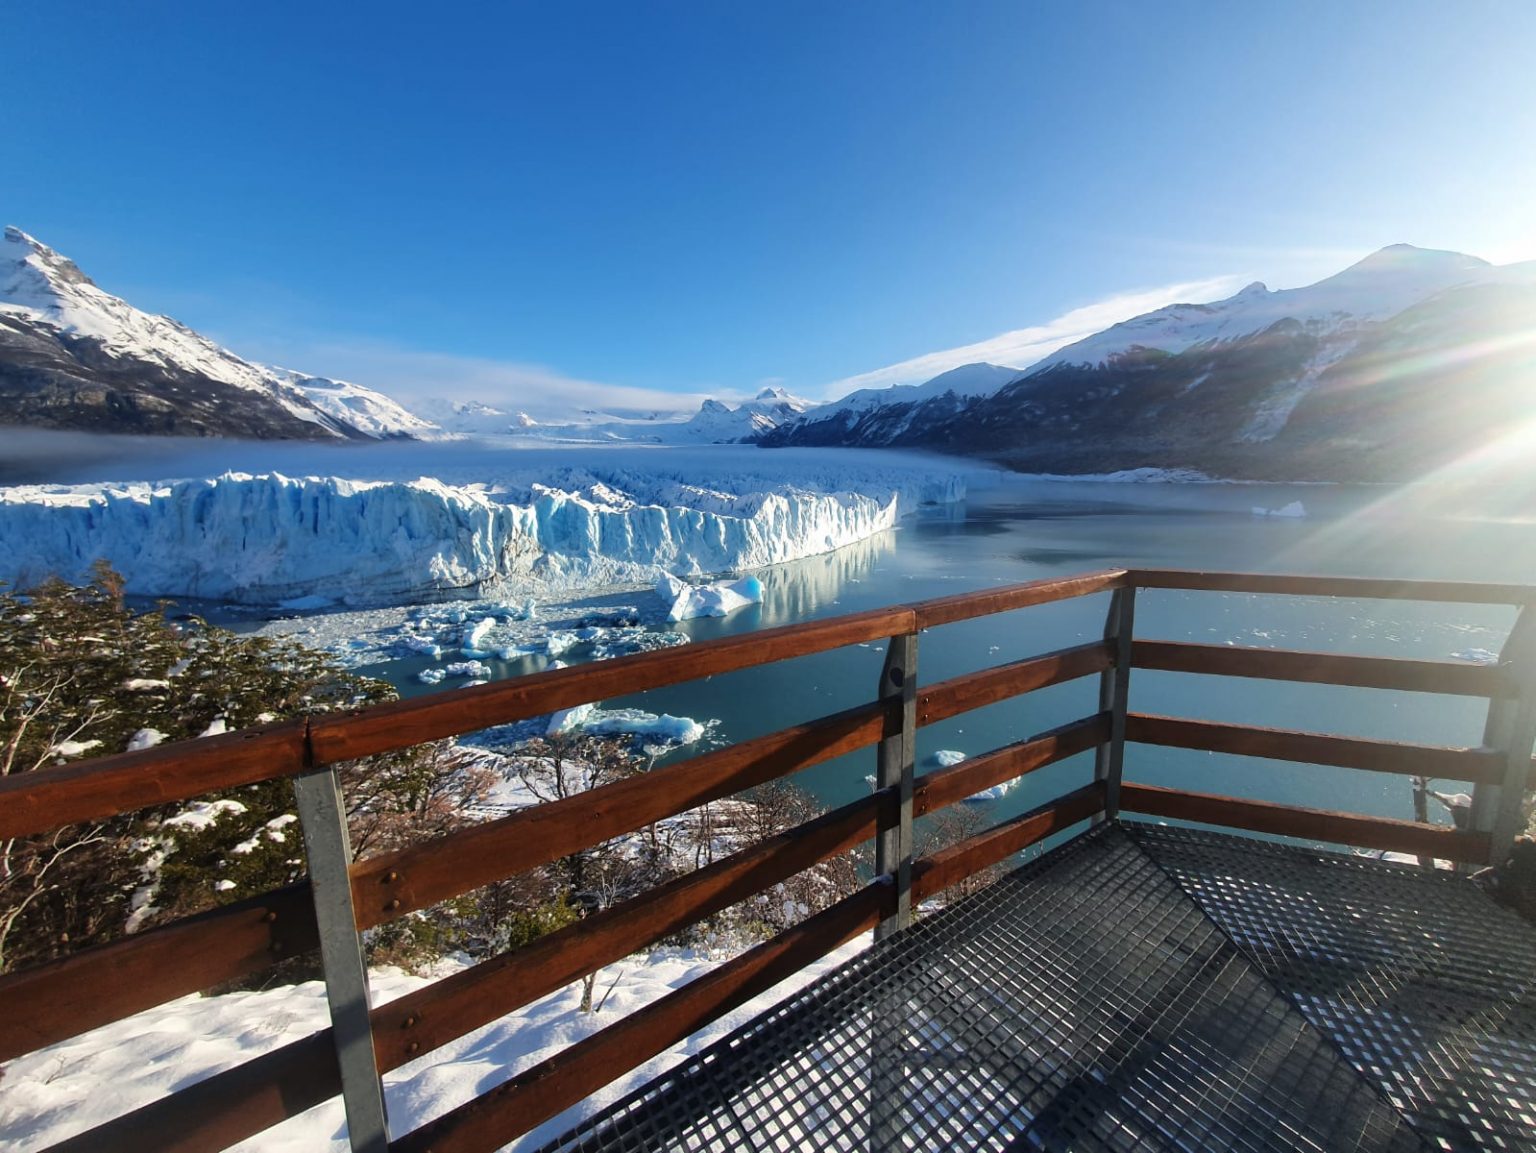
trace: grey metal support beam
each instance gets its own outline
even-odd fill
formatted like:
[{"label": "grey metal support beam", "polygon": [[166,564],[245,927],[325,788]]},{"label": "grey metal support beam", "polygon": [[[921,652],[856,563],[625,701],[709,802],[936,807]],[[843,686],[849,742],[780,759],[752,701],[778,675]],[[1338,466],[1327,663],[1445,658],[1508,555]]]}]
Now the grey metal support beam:
[{"label": "grey metal support beam", "polygon": [[1506,756],[1505,774],[1501,785],[1476,784],[1469,821],[1471,828],[1490,833],[1489,864],[1500,864],[1505,858],[1516,835],[1523,831],[1523,804],[1533,748],[1536,744],[1536,605],[1523,605],[1500,654],[1500,663],[1508,668],[1520,690],[1517,698],[1491,700],[1483,741],[1485,746],[1501,750]]},{"label": "grey metal support beam", "polygon": [[1113,591],[1105,623],[1104,639],[1115,646],[1115,664],[1101,674],[1099,704],[1100,711],[1109,713],[1111,718],[1109,739],[1098,747],[1095,763],[1095,780],[1105,784],[1105,808],[1101,820],[1112,820],[1118,815],[1123,765],[1134,622],[1135,586],[1130,586]]},{"label": "grey metal support beam", "polygon": [[900,722],[898,730],[880,741],[877,750],[877,789],[896,789],[898,808],[894,821],[882,821],[876,840],[876,874],[890,877],[896,886],[897,911],[878,925],[874,937],[879,941],[911,923],[911,871],[913,852],[912,818],[916,728],[917,640],[915,633],[891,637],[880,677],[878,696],[881,701],[900,700]]},{"label": "grey metal support beam", "polygon": [[369,1016],[370,1004],[367,972],[353,906],[349,873],[351,854],[344,804],[334,768],[310,768],[295,779],[294,785],[303,832],[320,941],[327,996],[337,1054],[350,1146],[354,1153],[388,1153],[389,1133],[380,1077],[377,1070]]}]

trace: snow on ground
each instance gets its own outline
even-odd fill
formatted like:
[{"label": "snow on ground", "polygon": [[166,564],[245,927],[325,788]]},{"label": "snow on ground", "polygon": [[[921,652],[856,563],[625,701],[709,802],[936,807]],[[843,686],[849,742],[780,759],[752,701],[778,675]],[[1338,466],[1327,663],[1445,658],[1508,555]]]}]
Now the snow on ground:
[{"label": "snow on ground", "polygon": [[[967,466],[935,458],[887,453],[766,451],[747,446],[658,449],[519,450],[489,438],[453,444],[374,445],[349,451],[232,445],[219,455],[219,473],[166,481],[123,473],[85,483],[0,487],[0,580],[23,586],[53,574],[81,581],[99,557],[112,563],[135,595],[195,597],[252,604],[385,603],[507,589],[523,592],[654,580],[658,570],[692,576],[747,570],[830,551],[886,530],[917,506],[963,499]],[[178,462],[162,458],[137,465],[164,477]],[[206,449],[195,448],[184,464],[207,464]],[[305,465],[304,474],[279,472],[276,462]],[[259,460],[258,471],[237,471]]]},{"label": "snow on ground", "polygon": [[[268,991],[185,997],[5,1064],[0,1106],[0,1152],[13,1153],[47,1146],[206,1077],[312,1033],[327,1024],[323,984],[312,982]],[[405,1133],[711,970],[720,960],[689,951],[665,950],[629,958],[599,971],[594,993],[600,1012],[581,1014],[579,984],[566,988],[466,1036],[384,1077],[392,1132]],[[867,936],[849,944],[515,1142],[510,1150],[531,1150],[772,1005],[869,945]],[[246,1153],[345,1153],[345,1121],[339,1097],[231,1148]],[[430,979],[388,969],[371,974],[374,1005],[391,1001],[428,983]],[[447,961],[438,977],[462,966]]]}]

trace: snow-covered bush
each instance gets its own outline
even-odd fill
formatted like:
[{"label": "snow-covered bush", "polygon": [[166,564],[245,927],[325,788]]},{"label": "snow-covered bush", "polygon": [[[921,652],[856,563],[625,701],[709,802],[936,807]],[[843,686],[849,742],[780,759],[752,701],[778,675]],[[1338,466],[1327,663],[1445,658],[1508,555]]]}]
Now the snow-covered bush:
[{"label": "snow-covered bush", "polygon": [[[193,617],[169,618],[166,604],[145,611],[126,604],[118,576],[103,567],[83,588],[52,581],[24,595],[0,590],[0,775],[10,776],[85,757],[126,751],[391,698],[391,687],[341,670],[326,656],[285,640],[238,636]],[[299,878],[304,872],[302,840],[289,782],[277,781],[0,843],[0,973],[47,961],[162,921],[257,894]],[[463,805],[483,792],[485,782],[444,743],[361,761],[343,771],[356,853],[385,849],[463,823]]]}]

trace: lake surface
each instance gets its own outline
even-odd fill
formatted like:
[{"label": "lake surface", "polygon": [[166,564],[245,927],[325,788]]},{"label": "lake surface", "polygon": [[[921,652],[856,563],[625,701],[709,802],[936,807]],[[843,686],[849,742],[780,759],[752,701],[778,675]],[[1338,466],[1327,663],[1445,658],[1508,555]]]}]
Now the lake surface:
[{"label": "lake surface", "polygon": [[[1112,566],[1167,567],[1495,581],[1536,580],[1536,525],[1525,492],[1468,493],[1432,484],[1406,489],[1305,486],[1130,484],[1012,480],[950,507],[929,509],[879,537],[828,555],[764,570],[765,602],[724,618],[673,626],[700,640],[860,610]],[[1137,596],[1138,637],[1437,659],[1499,648],[1515,615],[1512,608],[1148,590]],[[1475,699],[1138,671],[1132,676],[1131,707],[1139,711],[1440,744],[1479,744],[1487,705]],[[872,644],[706,679],[607,702],[714,721],[720,741],[740,741],[867,701],[874,695],[883,648]],[[1374,773],[1129,745],[1125,779],[1292,803],[1406,818],[1411,816],[1409,780]],[[1097,638],[1101,634],[1108,593],[929,630],[920,638],[920,684]],[[1096,710],[1097,677],[1029,695],[922,729],[917,740],[920,773],[941,749],[977,755]],[[1092,778],[1088,753],[1032,775],[1004,799],[987,804],[986,817],[1003,818]],[[828,805],[867,794],[873,749],[806,770],[796,780]],[[1304,519],[1257,517],[1253,508],[1276,509],[1299,499],[1308,511]],[[1435,787],[1452,792],[1468,787],[1443,781]]]}]

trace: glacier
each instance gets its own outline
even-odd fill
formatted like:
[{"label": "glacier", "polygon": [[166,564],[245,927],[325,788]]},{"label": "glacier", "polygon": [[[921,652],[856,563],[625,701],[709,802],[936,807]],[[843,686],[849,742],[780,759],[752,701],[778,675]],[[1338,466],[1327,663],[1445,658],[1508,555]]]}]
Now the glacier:
[{"label": "glacier", "polygon": [[[0,487],[0,580],[22,589],[52,575],[79,582],[103,559],[124,576],[129,593],[270,605],[316,596],[350,606],[483,593],[494,588],[533,590],[653,582],[660,571],[693,577],[747,570],[824,553],[885,531],[919,505],[957,501],[965,494],[965,465],[932,458],[883,453],[830,463],[813,451],[788,454],[741,448],[510,452],[495,446],[442,446],[389,454],[373,447],[326,456],[325,464],[349,464],[352,476],[237,471],[170,481],[127,480]],[[402,479],[415,466],[430,467],[436,475]]]}]

